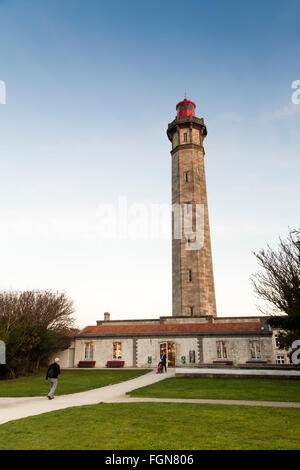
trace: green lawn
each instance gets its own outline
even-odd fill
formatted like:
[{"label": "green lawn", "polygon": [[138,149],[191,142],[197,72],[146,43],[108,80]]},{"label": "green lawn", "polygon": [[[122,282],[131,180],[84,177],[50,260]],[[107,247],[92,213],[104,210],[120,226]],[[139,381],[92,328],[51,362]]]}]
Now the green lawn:
[{"label": "green lawn", "polygon": [[70,408],[14,421],[0,425],[0,450],[40,449],[57,450],[93,449],[134,450],[183,450],[206,449],[252,449],[271,450],[300,449],[300,409],[272,408],[259,407],[163,403],[123,403],[121,404],[103,404]]},{"label": "green lawn", "polygon": [[129,394],[133,397],[148,397],[171,398],[208,399],[260,400],[265,401],[300,401],[300,380],[249,378],[170,378],[149,386],[137,389]]},{"label": "green lawn", "polygon": [[[129,380],[140,376],[150,371],[147,370],[114,370],[110,369],[106,370],[85,370],[80,369],[76,370],[62,370],[55,394],[60,395],[74,393],[93,389]],[[43,375],[31,376],[14,379],[4,380],[0,380],[0,397],[18,397],[41,396],[46,395],[49,391],[49,382],[45,382],[46,370]]]}]

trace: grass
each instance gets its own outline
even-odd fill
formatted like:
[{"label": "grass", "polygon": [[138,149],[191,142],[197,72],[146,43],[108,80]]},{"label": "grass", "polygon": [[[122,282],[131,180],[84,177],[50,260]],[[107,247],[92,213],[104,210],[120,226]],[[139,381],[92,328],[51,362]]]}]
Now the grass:
[{"label": "grass", "polygon": [[90,450],[94,449],[111,450],[193,450],[197,449],[268,450],[286,450],[299,449],[300,435],[300,409],[272,408],[259,407],[162,403],[122,403],[118,404],[103,404],[70,408],[14,421],[0,425],[0,450]]},{"label": "grass", "polygon": [[[62,370],[61,374],[59,377],[58,386],[55,393],[57,395],[61,395],[80,392],[102,387],[132,379],[140,376],[150,371],[147,370],[128,370],[124,369],[120,370],[79,370]],[[42,374],[14,379],[4,380],[0,380],[0,397],[20,397],[43,396],[49,392],[49,382],[45,382],[46,371]]]},{"label": "grass", "polygon": [[146,387],[140,388],[130,392],[130,396],[135,397],[176,398],[201,399],[255,400],[264,401],[282,401],[287,402],[289,401],[300,402],[300,380],[277,379],[233,378],[170,378]]}]

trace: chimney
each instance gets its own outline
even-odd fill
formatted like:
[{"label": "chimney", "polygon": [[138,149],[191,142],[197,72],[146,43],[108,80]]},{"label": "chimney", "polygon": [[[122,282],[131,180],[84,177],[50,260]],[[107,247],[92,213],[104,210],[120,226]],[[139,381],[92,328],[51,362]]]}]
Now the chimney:
[{"label": "chimney", "polygon": [[105,312],[104,315],[104,321],[110,321],[110,313],[109,312]]}]

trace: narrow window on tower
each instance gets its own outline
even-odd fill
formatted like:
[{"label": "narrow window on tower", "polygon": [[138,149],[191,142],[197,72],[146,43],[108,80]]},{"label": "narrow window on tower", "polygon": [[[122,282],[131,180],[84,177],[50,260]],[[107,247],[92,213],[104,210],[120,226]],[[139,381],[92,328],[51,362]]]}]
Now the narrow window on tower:
[{"label": "narrow window on tower", "polygon": [[193,308],[193,306],[190,306],[189,309],[189,315],[192,316],[193,316],[193,311],[194,313]]},{"label": "narrow window on tower", "polygon": [[190,181],[189,176],[189,172],[185,172],[184,174],[184,178],[185,182],[189,182]]},{"label": "narrow window on tower", "polygon": [[186,213],[189,214],[191,212],[192,208],[192,204],[191,203],[187,203],[186,205],[185,203],[186,209]]},{"label": "narrow window on tower", "polygon": [[184,142],[187,142],[187,133],[184,133],[183,136],[184,138]]},{"label": "narrow window on tower", "polygon": [[192,271],[190,268],[188,271],[188,282],[192,282]]}]

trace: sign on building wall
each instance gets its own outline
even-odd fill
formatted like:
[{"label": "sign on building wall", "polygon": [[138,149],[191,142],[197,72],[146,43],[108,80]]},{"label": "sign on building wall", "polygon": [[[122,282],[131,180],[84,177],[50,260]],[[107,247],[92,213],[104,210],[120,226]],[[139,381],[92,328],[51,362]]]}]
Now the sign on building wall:
[{"label": "sign on building wall", "polygon": [[5,343],[1,340],[0,341],[0,364],[6,364],[6,347]]},{"label": "sign on building wall", "polygon": [[294,350],[291,356],[291,360],[292,364],[297,365],[299,365],[300,363],[300,340],[297,340],[292,343],[292,350]]}]

